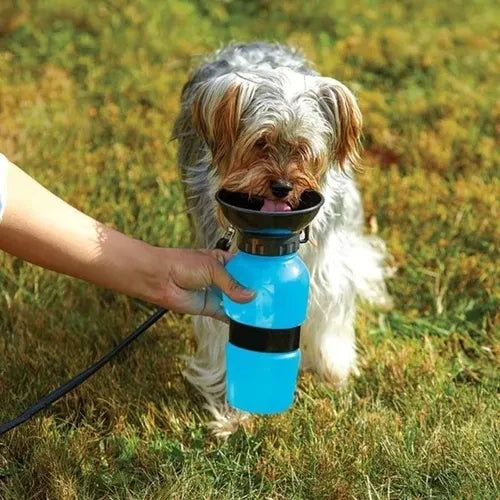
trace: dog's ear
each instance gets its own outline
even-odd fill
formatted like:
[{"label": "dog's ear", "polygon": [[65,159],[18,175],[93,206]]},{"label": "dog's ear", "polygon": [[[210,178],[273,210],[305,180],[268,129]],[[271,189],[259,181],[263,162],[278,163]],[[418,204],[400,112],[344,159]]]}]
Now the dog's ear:
[{"label": "dog's ear", "polygon": [[237,138],[242,114],[253,97],[256,85],[233,74],[223,75],[201,85],[195,94],[192,106],[192,115],[194,124],[199,134],[205,141],[211,150],[214,163],[219,166],[231,153]]},{"label": "dog's ear", "polygon": [[361,130],[362,128],[362,116],[354,96],[346,86],[336,80],[329,78],[321,78],[319,87],[318,96],[320,106],[330,125],[332,134],[331,141],[331,160],[335,162],[343,169],[350,164],[354,169],[358,165],[359,159]]}]

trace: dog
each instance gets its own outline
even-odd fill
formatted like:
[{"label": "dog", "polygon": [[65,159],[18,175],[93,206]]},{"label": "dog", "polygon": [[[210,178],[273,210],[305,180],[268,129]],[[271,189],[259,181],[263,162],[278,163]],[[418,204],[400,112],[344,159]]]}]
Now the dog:
[{"label": "dog", "polygon": [[[234,44],[218,50],[194,71],[182,90],[181,110],[174,127],[174,137],[179,141],[178,162],[195,243],[198,247],[212,248],[225,231],[224,221],[218,210],[214,195],[221,188],[262,198],[276,210],[293,209],[306,189],[320,190],[325,199],[324,205],[310,227],[310,243],[301,246],[300,255],[309,268],[311,281],[308,317],[301,334],[302,369],[314,371],[323,380],[337,387],[345,386],[350,374],[358,374],[354,323],[357,297],[375,306],[389,308],[392,302],[386,287],[386,278],[391,274],[384,242],[376,236],[363,234],[364,219],[361,198],[352,175],[359,163],[362,116],[354,95],[344,84],[332,78],[322,76],[294,49],[278,44],[256,43]],[[209,424],[217,436],[226,436],[235,431],[244,415],[228,408],[225,402],[225,347],[228,337],[228,326],[210,318],[196,317],[194,321],[194,336],[197,343],[196,354],[187,361],[186,378],[199,390],[215,420]]]}]

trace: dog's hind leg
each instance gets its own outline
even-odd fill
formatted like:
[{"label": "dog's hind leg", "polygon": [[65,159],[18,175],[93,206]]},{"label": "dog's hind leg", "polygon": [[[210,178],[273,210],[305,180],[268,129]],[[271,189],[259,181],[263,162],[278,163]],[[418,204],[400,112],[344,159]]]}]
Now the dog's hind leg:
[{"label": "dog's hind leg", "polygon": [[311,293],[308,319],[304,326],[302,344],[304,368],[313,370],[325,380],[337,386],[343,386],[347,382],[349,375],[357,373],[356,360],[355,330],[354,326],[357,298],[378,307],[388,308],[391,304],[391,298],[387,292],[384,279],[389,275],[389,268],[385,265],[386,257],[385,249],[377,238],[364,235],[355,231],[335,231],[326,239],[324,247],[307,254],[311,277]]}]

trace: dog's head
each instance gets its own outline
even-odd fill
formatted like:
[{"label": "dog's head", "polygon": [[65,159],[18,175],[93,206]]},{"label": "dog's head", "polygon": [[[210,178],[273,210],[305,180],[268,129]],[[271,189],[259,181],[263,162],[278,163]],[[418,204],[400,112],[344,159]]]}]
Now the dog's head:
[{"label": "dog's head", "polygon": [[280,69],[247,73],[231,73],[220,76],[200,85],[193,100],[192,116],[198,132],[211,150],[213,166],[217,169],[221,183],[220,188],[241,192],[267,200],[273,210],[287,210],[296,206],[303,191],[309,189],[319,189],[328,166],[334,165],[343,170],[349,165],[356,166],[362,118],[354,96],[342,83],[330,78],[298,74],[288,69]]}]

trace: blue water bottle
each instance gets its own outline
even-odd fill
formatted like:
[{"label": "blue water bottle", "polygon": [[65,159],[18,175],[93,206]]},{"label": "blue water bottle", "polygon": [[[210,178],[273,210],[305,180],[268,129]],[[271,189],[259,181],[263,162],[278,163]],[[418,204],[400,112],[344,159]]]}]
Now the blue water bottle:
[{"label": "blue water bottle", "polygon": [[[226,386],[228,403],[234,408],[258,414],[271,414],[283,412],[292,406],[300,362],[300,326],[306,320],[309,289],[309,273],[304,263],[298,255],[299,245],[307,241],[309,224],[317,214],[324,200],[320,193],[307,191],[302,195],[300,203],[296,210],[281,212],[260,212],[262,201],[249,199],[247,195],[221,190],[216,195],[224,215],[237,232],[239,252],[227,263],[226,269],[238,282],[256,292],[255,298],[247,304],[237,304],[223,294],[223,306],[230,320],[229,340],[226,346]],[[304,229],[305,238],[301,239],[301,233]]]}]

